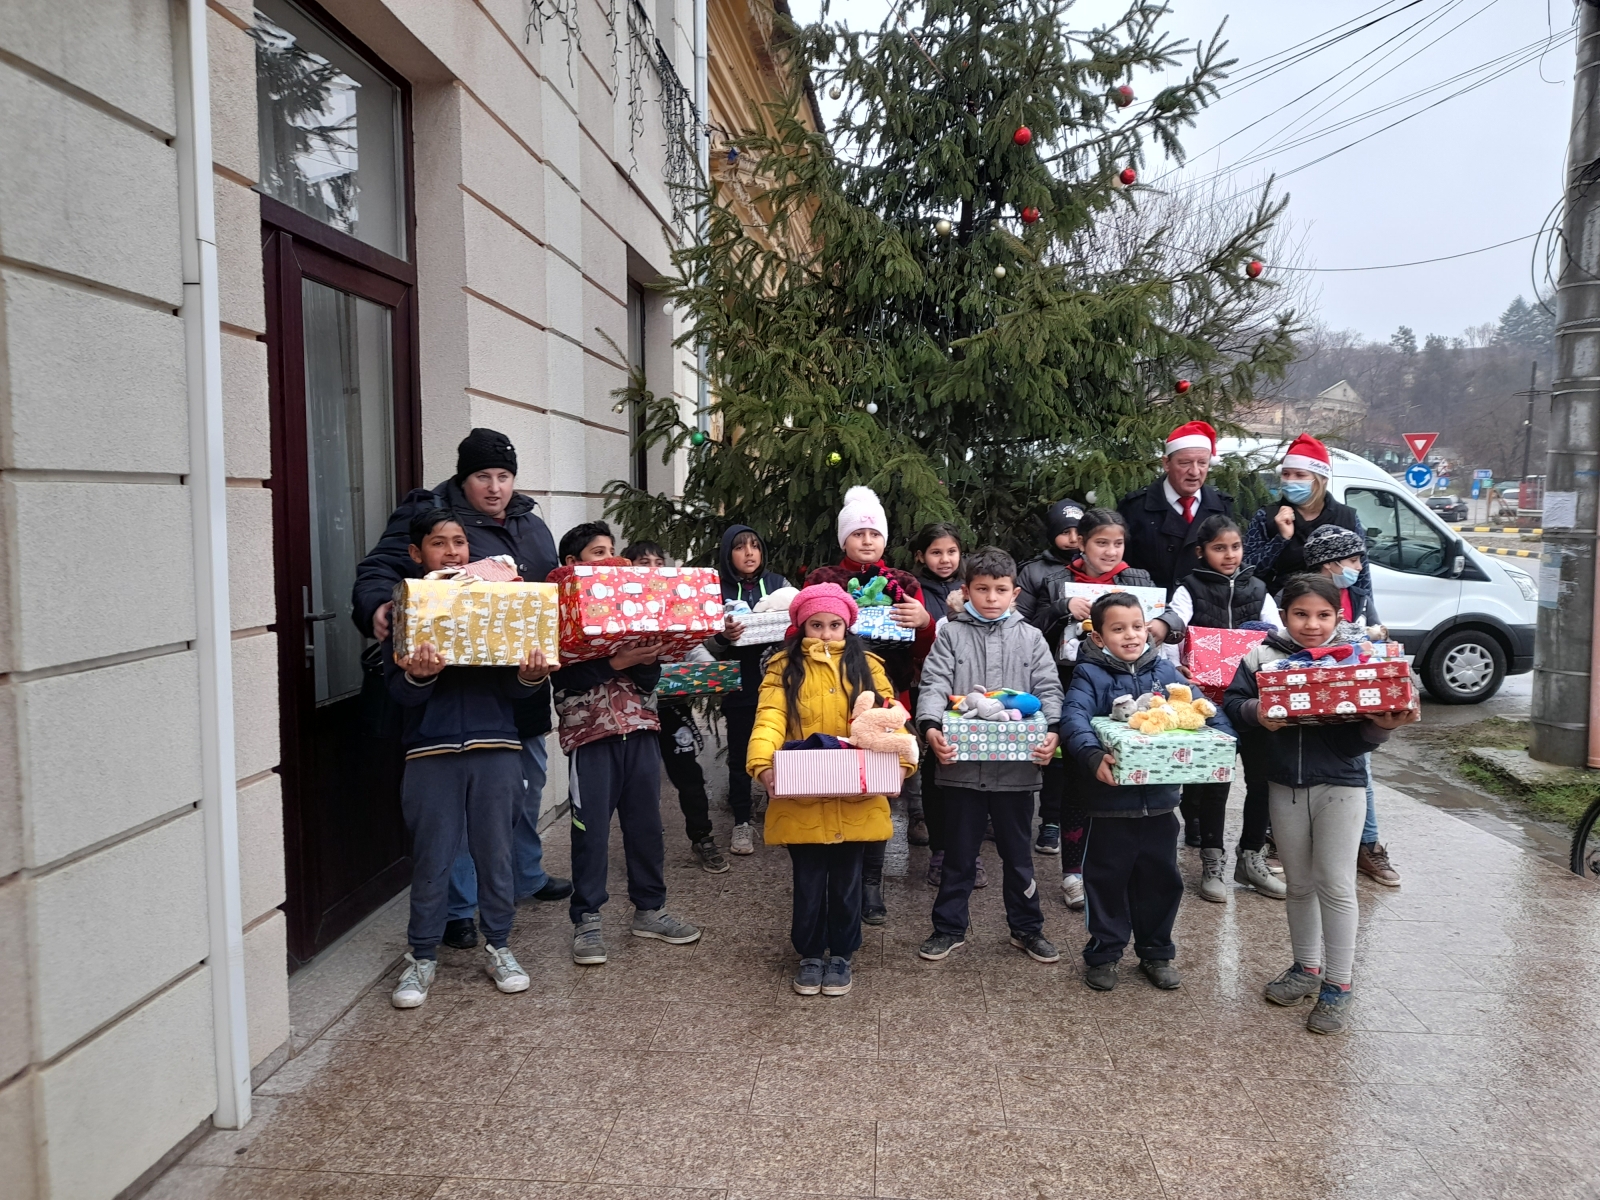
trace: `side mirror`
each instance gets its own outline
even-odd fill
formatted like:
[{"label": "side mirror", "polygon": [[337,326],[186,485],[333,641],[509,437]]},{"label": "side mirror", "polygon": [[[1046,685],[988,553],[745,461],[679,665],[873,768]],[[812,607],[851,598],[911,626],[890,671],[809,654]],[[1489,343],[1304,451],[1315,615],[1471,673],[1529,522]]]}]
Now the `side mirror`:
[{"label": "side mirror", "polygon": [[1463,545],[1458,541],[1453,548],[1455,552],[1450,573],[1451,578],[1458,579],[1463,575],[1466,568],[1466,558]]}]

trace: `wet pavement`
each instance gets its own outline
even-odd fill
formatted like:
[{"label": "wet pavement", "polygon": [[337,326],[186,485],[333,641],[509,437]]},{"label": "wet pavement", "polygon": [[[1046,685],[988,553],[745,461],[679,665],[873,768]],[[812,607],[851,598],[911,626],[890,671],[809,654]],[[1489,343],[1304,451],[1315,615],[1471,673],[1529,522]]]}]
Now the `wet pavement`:
[{"label": "wet pavement", "polygon": [[[1082,921],[1060,902],[1058,860],[1036,858],[1050,935],[1064,950],[1060,964],[1039,965],[1008,946],[997,885],[975,894],[972,940],[943,963],[921,962],[914,949],[929,932],[925,849],[910,849],[907,875],[886,881],[889,924],[867,931],[850,996],[800,998],[789,990],[789,864],[783,849],[763,847],[719,877],[695,868],[668,788],[670,908],[705,928],[699,944],[679,948],[626,936],[626,900],[607,907],[609,964],[585,969],[570,964],[565,905],[521,908],[512,945],[535,981],[524,995],[498,995],[473,952],[445,950],[435,991],[423,1009],[400,1013],[387,1004],[393,975],[256,1091],[255,1118],[243,1132],[210,1132],[148,1194],[155,1199],[321,1197],[349,1200],[732,1200],[757,1197],[1190,1198],[1300,1197],[1600,1199],[1600,890],[1449,812],[1380,786],[1381,825],[1405,885],[1389,890],[1362,881],[1355,1031],[1329,1039],[1304,1030],[1306,1010],[1266,1005],[1259,988],[1290,962],[1283,904],[1236,888],[1225,905],[1195,895],[1196,850],[1178,849],[1189,887],[1177,928],[1182,990],[1159,993],[1129,969],[1113,993],[1090,993],[1081,982]],[[551,867],[567,860],[567,835],[559,822],[546,840]],[[622,891],[620,840],[613,839],[613,888]],[[1000,877],[992,843],[983,849],[992,879]]]}]

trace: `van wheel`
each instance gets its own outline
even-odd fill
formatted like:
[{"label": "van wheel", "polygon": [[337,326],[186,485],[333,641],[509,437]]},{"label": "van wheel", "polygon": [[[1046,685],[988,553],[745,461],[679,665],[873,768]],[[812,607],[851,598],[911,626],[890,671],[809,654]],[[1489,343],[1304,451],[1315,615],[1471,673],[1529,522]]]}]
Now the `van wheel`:
[{"label": "van wheel", "polygon": [[1504,650],[1491,633],[1475,629],[1465,629],[1445,634],[1430,651],[1421,672],[1425,687],[1435,699],[1444,704],[1480,703],[1492,697],[1500,688],[1506,676],[1507,664]]}]

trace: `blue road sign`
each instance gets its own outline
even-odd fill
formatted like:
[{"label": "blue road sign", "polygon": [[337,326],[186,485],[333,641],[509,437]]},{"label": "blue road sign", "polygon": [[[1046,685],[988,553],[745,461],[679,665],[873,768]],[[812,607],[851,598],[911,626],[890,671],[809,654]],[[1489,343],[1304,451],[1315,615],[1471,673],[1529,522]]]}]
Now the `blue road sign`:
[{"label": "blue road sign", "polygon": [[1483,481],[1478,479],[1474,479],[1471,489],[1471,497],[1475,499],[1480,498],[1480,491]]},{"label": "blue road sign", "polygon": [[1474,478],[1479,480],[1492,481],[1493,477],[1493,470],[1485,468],[1479,468],[1474,471]]},{"label": "blue road sign", "polygon": [[1405,480],[1408,485],[1419,490],[1428,486],[1433,480],[1433,472],[1432,468],[1423,463],[1415,463],[1406,470]]},{"label": "blue road sign", "polygon": [[1437,480],[1437,485],[1441,488],[1447,488],[1450,484],[1450,480],[1448,476],[1442,476]]}]

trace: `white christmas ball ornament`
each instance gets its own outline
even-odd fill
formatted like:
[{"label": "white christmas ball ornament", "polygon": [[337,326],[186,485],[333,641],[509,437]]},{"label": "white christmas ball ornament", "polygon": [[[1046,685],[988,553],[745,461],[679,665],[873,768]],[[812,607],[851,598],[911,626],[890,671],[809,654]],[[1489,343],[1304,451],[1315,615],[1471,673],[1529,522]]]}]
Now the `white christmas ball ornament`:
[{"label": "white christmas ball ornament", "polygon": [[837,100],[841,98],[842,94],[842,88],[838,85],[834,85],[830,90],[829,94],[831,99]]},{"label": "white christmas ball ornament", "polygon": [[1004,279],[1007,273],[1006,268],[1002,265],[996,265],[993,272],[996,279]]},{"label": "white christmas ball ornament", "polygon": [[870,415],[875,415],[878,411],[878,405],[874,402],[869,401],[865,406],[865,411]]},{"label": "white christmas ball ornament", "polygon": [[1091,505],[1095,503],[1097,498],[1095,491],[1092,490],[1085,493],[1085,498]]},{"label": "white christmas ball ornament", "polygon": [[936,223],[936,231],[939,236],[948,236],[952,231],[953,227],[951,222],[945,218],[940,218]]}]

